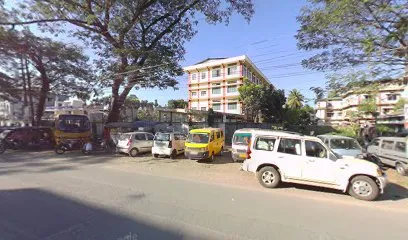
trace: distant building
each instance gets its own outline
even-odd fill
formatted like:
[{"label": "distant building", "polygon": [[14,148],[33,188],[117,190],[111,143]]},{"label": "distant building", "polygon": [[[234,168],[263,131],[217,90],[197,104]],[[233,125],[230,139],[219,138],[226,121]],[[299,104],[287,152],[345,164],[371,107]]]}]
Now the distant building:
[{"label": "distant building", "polygon": [[[366,115],[357,119],[353,119],[352,114],[358,111],[358,106],[363,103],[364,100],[371,96],[367,93],[363,93],[358,89],[353,89],[336,98],[329,98],[318,101],[316,105],[316,117],[320,123],[333,126],[340,125],[349,125],[353,120],[360,124],[369,123],[374,123],[375,117],[371,115]],[[401,123],[403,127],[403,123],[401,114],[395,114],[393,111],[395,105],[408,89],[407,83],[402,80],[384,80],[379,81],[380,85],[379,89],[376,91],[375,98],[378,114],[377,119],[377,123],[386,124],[390,124],[397,128],[401,128]]]},{"label": "distant building", "polygon": [[188,75],[188,109],[195,110],[208,111],[210,107],[217,112],[236,114],[243,114],[243,105],[238,99],[239,95],[238,88],[244,84],[244,78],[256,84],[271,84],[266,77],[246,55],[228,58],[209,58],[193,65],[185,67],[184,70]]}]

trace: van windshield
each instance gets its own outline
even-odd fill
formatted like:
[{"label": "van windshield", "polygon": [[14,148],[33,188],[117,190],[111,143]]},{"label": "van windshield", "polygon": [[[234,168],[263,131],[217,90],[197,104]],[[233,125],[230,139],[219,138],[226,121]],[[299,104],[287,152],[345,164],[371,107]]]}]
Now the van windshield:
[{"label": "van windshield", "polygon": [[243,145],[247,146],[248,145],[251,138],[251,134],[249,133],[238,133],[234,135],[232,143],[235,145]]},{"label": "van windshield", "polygon": [[195,143],[208,143],[209,141],[209,134],[207,133],[190,133],[188,136],[188,142]]},{"label": "van windshield", "polygon": [[169,141],[170,139],[170,134],[166,133],[158,133],[157,135],[156,133],[155,140],[158,141]]}]

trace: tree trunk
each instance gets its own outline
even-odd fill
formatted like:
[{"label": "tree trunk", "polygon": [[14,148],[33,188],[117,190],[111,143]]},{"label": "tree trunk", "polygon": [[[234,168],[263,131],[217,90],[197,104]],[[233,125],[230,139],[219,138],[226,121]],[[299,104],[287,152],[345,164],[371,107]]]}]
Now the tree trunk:
[{"label": "tree trunk", "polygon": [[26,78],[24,64],[23,59],[23,55],[21,55],[20,58],[20,65],[21,75],[23,82],[23,105],[25,108],[28,104],[27,103],[27,91]]},{"label": "tree trunk", "polygon": [[41,87],[40,92],[39,101],[36,114],[36,118],[37,126],[40,122],[45,108],[45,104],[48,92],[50,91],[50,83],[47,75],[45,70],[43,66],[41,66],[41,70],[39,70],[39,71],[41,75]]},{"label": "tree trunk", "polygon": [[33,126],[34,125],[39,125],[39,121],[35,122],[34,117],[35,112],[34,111],[33,97],[32,94],[33,93],[32,90],[31,78],[28,65],[28,61],[26,57],[25,62],[25,68],[27,80],[28,90],[28,96],[30,112],[30,120]]}]

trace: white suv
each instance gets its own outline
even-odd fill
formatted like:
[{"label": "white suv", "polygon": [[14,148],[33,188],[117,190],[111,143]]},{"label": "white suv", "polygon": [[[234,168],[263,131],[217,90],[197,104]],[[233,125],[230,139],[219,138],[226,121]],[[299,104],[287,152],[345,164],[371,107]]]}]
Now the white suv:
[{"label": "white suv", "polygon": [[376,199],[381,192],[382,194],[387,182],[386,176],[376,164],[367,161],[352,157],[341,157],[332,152],[319,138],[290,133],[274,131],[257,132],[252,134],[251,143],[248,149],[248,156],[242,166],[243,170],[256,173],[258,179],[261,185],[268,188],[276,188],[280,182],[291,182],[337,189],[347,192],[352,196],[359,199],[370,201]]}]

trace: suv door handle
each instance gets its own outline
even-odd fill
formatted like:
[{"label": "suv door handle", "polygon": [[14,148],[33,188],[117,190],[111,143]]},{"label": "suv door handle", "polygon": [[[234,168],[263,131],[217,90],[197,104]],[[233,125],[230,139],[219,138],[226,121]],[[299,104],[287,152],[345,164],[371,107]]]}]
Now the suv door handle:
[{"label": "suv door handle", "polygon": [[285,157],[283,156],[278,156],[278,158],[282,159],[283,158]]},{"label": "suv door handle", "polygon": [[310,159],[307,161],[311,162],[315,162],[315,160],[314,159]]}]

